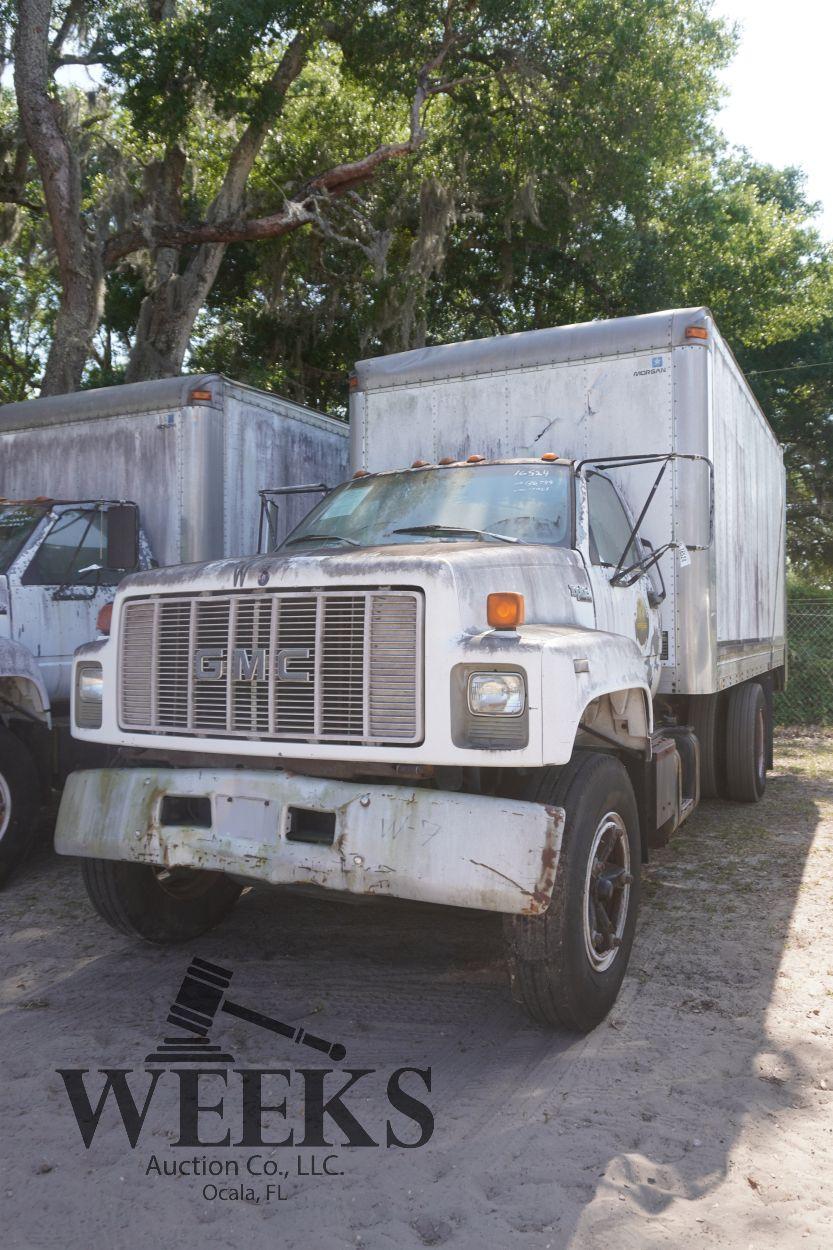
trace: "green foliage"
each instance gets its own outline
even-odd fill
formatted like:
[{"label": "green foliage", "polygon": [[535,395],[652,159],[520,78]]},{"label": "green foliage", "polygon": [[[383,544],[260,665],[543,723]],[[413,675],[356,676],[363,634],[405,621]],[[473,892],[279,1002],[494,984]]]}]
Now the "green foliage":
[{"label": "green foliage", "polygon": [[[727,147],[712,128],[721,71],[733,51],[734,39],[704,0],[459,0],[450,9],[461,38],[438,73],[457,85],[429,100],[421,118],[427,135],[417,155],[382,167],[372,181],[322,205],[317,225],[278,240],[229,247],[195,328],[189,365],[222,371],[327,409],[344,409],[346,375],[356,358],[438,342],[704,302],[712,308],[786,448],[790,497],[789,551],[793,569],[805,577],[829,581],[833,562],[833,279],[831,248],[819,241],[799,171],[773,169]],[[265,120],[270,108],[269,81],[294,36],[305,33],[309,56],[268,134],[248,182],[247,216],[272,214],[315,173],[407,136],[418,71],[440,48],[446,4],[430,0],[401,4],[363,0],[87,0],[76,49],[101,58],[103,80],[89,92],[65,85],[55,91],[80,158],[88,226],[107,235],[149,215],[151,177],[167,153],[183,152],[182,219],[201,221],[227,170],[230,155],[247,125]],[[44,215],[11,207],[0,214],[7,241],[0,262],[0,398],[32,393],[42,363],[55,307],[56,285]],[[155,281],[157,255],[135,253],[109,275],[104,317],[84,384],[120,381],[144,296]],[[0,97],[0,182],[14,159],[17,126],[9,92]],[[31,170],[25,196],[36,208],[43,198]],[[185,247],[174,258],[180,273],[195,252]],[[53,13],[56,29],[68,9],[64,2]]]}]

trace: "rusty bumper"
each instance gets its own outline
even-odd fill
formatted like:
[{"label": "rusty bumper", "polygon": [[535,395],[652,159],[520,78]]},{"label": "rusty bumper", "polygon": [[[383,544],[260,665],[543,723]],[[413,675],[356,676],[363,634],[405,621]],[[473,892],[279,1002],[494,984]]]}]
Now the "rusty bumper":
[{"label": "rusty bumper", "polygon": [[[311,885],[355,894],[397,897],[513,914],[537,914],[549,907],[564,823],[563,809],[519,801],[417,788],[349,783],[273,771],[182,769],[104,769],[77,772],[68,779],[58,817],[54,846],[62,854],[215,870],[272,884]],[[327,842],[298,841],[293,822],[297,812],[326,814]],[[169,800],[199,799],[200,824],[171,823],[186,816],[193,821],[193,805]]]}]

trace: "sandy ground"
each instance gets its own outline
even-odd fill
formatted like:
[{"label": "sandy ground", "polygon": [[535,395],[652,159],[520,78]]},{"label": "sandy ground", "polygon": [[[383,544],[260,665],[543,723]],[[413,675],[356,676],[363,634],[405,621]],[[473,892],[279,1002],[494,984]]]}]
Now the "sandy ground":
[{"label": "sandy ground", "polygon": [[[357,906],[251,891],[219,930],[189,948],[159,951],[117,937],[90,913],[75,864],[40,852],[0,896],[0,1125],[0,1244],[7,1250],[88,1247],[371,1247],[655,1247],[829,1247],[833,1242],[833,942],[830,935],[833,862],[833,737],[782,735],[765,802],[755,808],[707,803],[648,869],[646,897],[628,978],[613,1016],[584,1040],[530,1026],[509,1002],[496,918],[408,905]],[[348,1066],[374,1070],[345,1099],[382,1146],[313,1151],[299,1148],[177,1150],[177,1082],[170,1071],[159,1081],[138,1146],[131,1150],[115,1108],[108,1104],[91,1147],[85,1150],[57,1068],[87,1068],[95,1103],[99,1068],[133,1068],[139,1098],[147,1087],[143,1058],[167,1032],[165,1017],[192,952],[231,968],[236,999],[348,1045]],[[146,1175],[149,1159],[247,1159],[257,1152],[283,1171],[280,1200],[266,1201],[263,1181],[222,1182],[251,1185],[248,1201],[204,1198],[206,1178]],[[434,1135],[420,1150],[384,1149],[385,1081],[393,1068],[431,1068]],[[316,1055],[225,1015],[214,1033],[242,1067],[323,1066]],[[286,1114],[299,1139],[303,1132],[301,1087],[293,1073]],[[225,1120],[237,1134],[240,1097],[230,1077]],[[341,1176],[297,1175],[329,1155]],[[286,1133],[286,1122],[276,1112],[264,1118],[275,1138]],[[208,1113],[202,1132],[214,1137],[220,1119]],[[393,1116],[400,1133],[415,1132],[410,1120]],[[210,1086],[203,1101],[216,1102],[220,1086]]]}]

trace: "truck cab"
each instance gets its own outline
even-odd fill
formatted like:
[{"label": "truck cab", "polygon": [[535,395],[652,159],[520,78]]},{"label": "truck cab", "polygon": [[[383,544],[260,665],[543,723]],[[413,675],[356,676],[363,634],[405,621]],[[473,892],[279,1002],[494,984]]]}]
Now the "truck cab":
[{"label": "truck cab", "polygon": [[[324,498],[275,552],[252,559],[153,571],[126,579],[117,592],[110,637],[82,648],[77,658],[73,715],[76,736],[119,746],[130,769],[88,771],[71,777],[62,806],[57,849],[85,855],[86,879],[94,899],[111,892],[113,870],[122,883],[129,928],[161,936],[171,891],[192,903],[198,886],[198,927],[246,880],[498,910],[515,919],[543,917],[552,900],[567,808],[532,798],[571,762],[602,768],[600,802],[612,792],[626,809],[596,848],[594,890],[608,889],[610,911],[596,898],[588,940],[596,962],[620,975],[615,953],[630,935],[642,845],[635,794],[652,803],[653,697],[659,678],[660,600],[631,513],[606,474],[544,452],[543,456],[490,461],[481,456],[375,474],[362,471]],[[668,824],[684,819],[679,755],[674,770],[662,773]]]},{"label": "truck cab", "polygon": [[137,508],[122,500],[0,500],[0,880],[29,843],[39,803],[78,761],[68,729],[73,652],[95,633],[98,616],[112,602],[115,586],[126,574],[151,566],[150,551],[140,535]]}]

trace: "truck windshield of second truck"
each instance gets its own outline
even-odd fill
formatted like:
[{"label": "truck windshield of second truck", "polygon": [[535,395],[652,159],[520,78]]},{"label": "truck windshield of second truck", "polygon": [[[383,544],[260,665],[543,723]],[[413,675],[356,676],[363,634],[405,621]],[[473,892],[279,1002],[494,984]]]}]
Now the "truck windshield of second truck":
[{"label": "truck windshield of second truck", "polygon": [[451,542],[472,541],[546,544],[566,547],[572,545],[572,481],[568,465],[507,463],[444,466],[368,475],[340,486],[317,505],[282,545],[284,549],[297,550],[314,547],[367,547],[419,542]]},{"label": "truck windshield of second truck", "polygon": [[44,514],[44,508],[36,505],[24,503],[0,504],[0,573],[7,571],[9,567],[41,518]]}]

